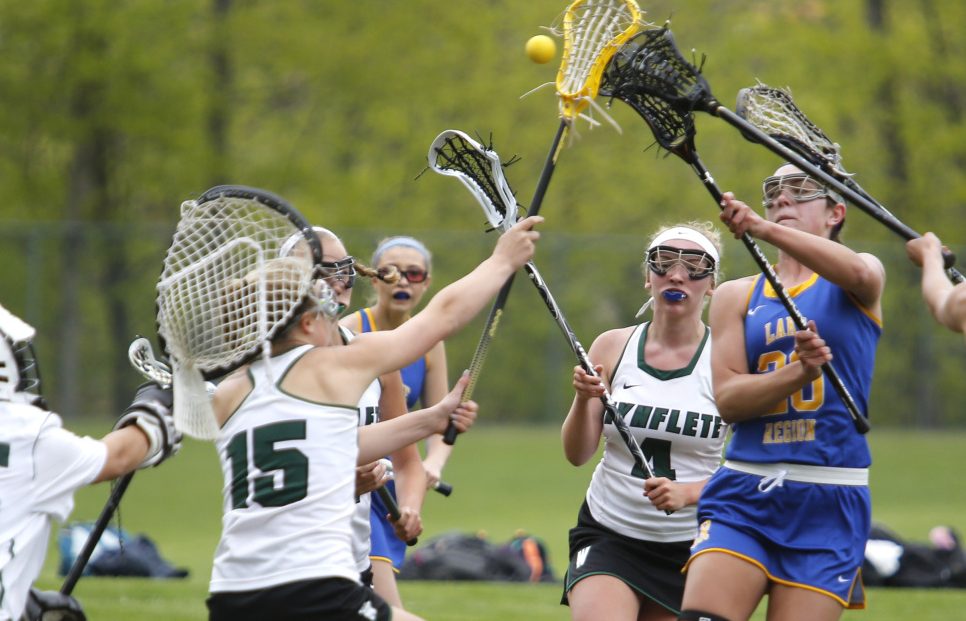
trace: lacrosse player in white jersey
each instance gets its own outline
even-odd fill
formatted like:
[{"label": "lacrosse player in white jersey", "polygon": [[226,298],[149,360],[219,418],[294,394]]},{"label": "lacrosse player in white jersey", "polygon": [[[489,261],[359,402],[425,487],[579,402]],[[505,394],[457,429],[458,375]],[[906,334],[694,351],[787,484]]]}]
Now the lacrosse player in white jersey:
[{"label": "lacrosse player in white jersey", "polygon": [[[463,327],[492,298],[510,275],[532,257],[539,234],[532,229],[542,218],[526,218],[500,237],[491,256],[466,276],[440,291],[423,311],[397,329],[361,334],[344,346],[330,347],[339,310],[330,287],[320,280],[295,311],[292,321],[271,340],[272,357],[254,362],[225,378],[214,395],[213,408],[220,429],[216,441],[225,479],[223,533],[215,554],[208,605],[211,621],[256,619],[407,620],[415,618],[402,610],[392,610],[378,595],[361,585],[353,556],[351,523],[355,505],[355,464],[366,463],[434,433],[442,433],[451,419],[463,430],[470,415],[458,402],[468,379],[462,378],[455,389],[439,404],[385,423],[358,428],[358,403],[373,380],[422,356],[438,342]],[[272,291],[273,265],[252,276]]]},{"label": "lacrosse player in white jersey", "polygon": [[[685,582],[681,570],[688,558],[690,545],[697,532],[696,505],[703,486],[719,464],[726,431],[713,400],[710,359],[710,330],[702,320],[702,311],[719,278],[720,237],[711,223],[690,223],[662,229],[652,238],[644,257],[644,286],[652,297],[638,315],[653,306],[653,320],[641,324],[607,331],[596,338],[588,353],[600,377],[589,376],[580,366],[575,367],[573,380],[576,396],[561,431],[565,455],[573,465],[582,465],[596,454],[602,435],[605,441],[604,454],[594,473],[575,527],[570,532],[570,561],[562,601],[570,606],[573,620],[594,620],[606,608],[608,620],[675,620],[680,609]],[[604,423],[602,397],[605,385],[656,475],[645,480],[613,425]]]},{"label": "lacrosse player in white jersey", "polygon": [[[35,330],[0,305],[0,621],[20,621],[23,617],[33,582],[41,572],[53,523],[64,521],[73,509],[73,492],[86,485],[118,477],[138,469],[157,465],[180,450],[181,435],[174,428],[170,413],[172,393],[154,384],[142,385],[131,403],[116,423],[113,431],[100,440],[78,436],[62,428],[61,417],[46,410],[40,391],[40,378],[32,344]],[[62,611],[62,619],[82,618],[79,606],[67,596],[56,602],[56,594],[49,594],[53,599],[45,604]]]}]

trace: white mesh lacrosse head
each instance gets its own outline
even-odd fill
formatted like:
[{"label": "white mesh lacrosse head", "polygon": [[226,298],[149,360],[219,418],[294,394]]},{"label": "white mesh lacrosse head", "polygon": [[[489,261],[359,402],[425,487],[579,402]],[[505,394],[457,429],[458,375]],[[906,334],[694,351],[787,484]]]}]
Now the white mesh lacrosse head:
[{"label": "white mesh lacrosse head", "polygon": [[573,121],[590,104],[597,95],[602,74],[608,62],[618,49],[642,27],[642,12],[634,0],[577,0],[569,6],[564,15],[563,24],[564,49],[556,80],[560,114],[563,119]]},{"label": "white mesh lacrosse head", "polygon": [[794,102],[790,90],[772,88],[760,83],[753,87],[742,89],[738,94],[736,112],[747,121],[776,140],[791,139],[801,153],[803,147],[808,152],[800,154],[813,160],[817,156],[826,161],[835,171],[845,176],[851,175],[843,169],[839,144],[835,143],[816,125],[807,118]]},{"label": "white mesh lacrosse head", "polygon": [[149,341],[143,337],[138,337],[130,344],[128,352],[129,360],[133,367],[145,378],[155,382],[163,387],[172,386],[172,375],[169,366],[157,358]]},{"label": "white mesh lacrosse head", "polygon": [[216,377],[242,365],[260,352],[268,354],[271,338],[289,322],[311,287],[320,252],[293,252],[280,259],[280,247],[297,231],[311,230],[298,213],[282,200],[260,190],[228,186],[207,191],[199,200],[183,202],[180,219],[157,286],[158,327],[172,361],[176,425],[187,435],[210,440],[215,426],[203,378]]},{"label": "white mesh lacrosse head", "polygon": [[502,164],[496,151],[483,146],[460,130],[446,130],[438,135],[431,145],[428,154],[429,165],[435,172],[457,178],[475,197],[483,209],[488,222],[492,228],[505,231],[516,223],[518,207],[514,194],[504,176]]}]

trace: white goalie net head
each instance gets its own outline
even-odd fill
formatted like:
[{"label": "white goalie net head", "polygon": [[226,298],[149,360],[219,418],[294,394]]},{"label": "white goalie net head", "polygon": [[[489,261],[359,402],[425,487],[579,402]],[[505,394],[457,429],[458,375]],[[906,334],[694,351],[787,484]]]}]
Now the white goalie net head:
[{"label": "white goalie net head", "polygon": [[248,361],[260,352],[269,353],[270,339],[287,324],[310,291],[315,269],[312,251],[294,252],[280,259],[281,246],[301,229],[285,214],[270,205],[277,199],[256,194],[234,195],[234,188],[221,194],[215,188],[198,200],[182,203],[181,218],[164,262],[163,272],[157,286],[158,327],[172,361],[176,424],[183,433],[201,439],[213,439],[217,431],[204,380],[226,373]]}]

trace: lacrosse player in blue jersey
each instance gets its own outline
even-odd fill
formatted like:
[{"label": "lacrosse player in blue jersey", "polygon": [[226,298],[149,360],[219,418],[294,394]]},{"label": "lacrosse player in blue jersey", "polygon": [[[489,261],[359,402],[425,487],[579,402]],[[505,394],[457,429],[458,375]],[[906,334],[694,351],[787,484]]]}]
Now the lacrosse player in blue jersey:
[{"label": "lacrosse player in blue jersey", "polygon": [[713,331],[713,369],[715,397],[720,415],[732,425],[733,437],[726,450],[726,461],[703,490],[698,509],[699,530],[688,566],[682,620],[739,621],[749,618],[764,595],[768,595],[768,620],[834,621],[845,608],[865,608],[861,568],[872,516],[867,472],[871,459],[866,437],[857,432],[846,405],[822,374],[821,366],[834,358],[835,368],[863,414],[867,409],[876,348],[881,331],[881,298],[886,277],[877,257],[853,251],[837,240],[847,212],[841,198],[797,168],[786,163],[763,182],[765,218],[727,192],[723,197],[721,218],[737,239],[745,233],[779,248],[775,269],[789,296],[808,320],[808,330],[796,331],[792,318],[761,274],[721,284],[711,302],[710,321]]},{"label": "lacrosse player in blue jersey", "polygon": [[[410,236],[396,236],[383,239],[372,254],[371,264],[380,274],[399,273],[399,279],[373,278],[371,282],[376,294],[376,303],[351,314],[342,320],[341,324],[358,334],[395,328],[410,320],[431,285],[432,255],[424,243]],[[400,570],[405,560],[406,545],[394,533],[394,525],[386,518],[387,509],[377,495],[372,500],[371,528],[372,532],[371,556],[375,590],[388,601],[401,608],[402,602],[395,576]],[[411,410],[420,402],[425,407],[442,399],[449,390],[445,344],[441,340],[425,355],[400,370],[406,390],[406,405]],[[423,463],[427,488],[438,484],[452,448],[437,434],[426,440],[426,457]],[[390,482],[386,487],[394,497],[397,493],[395,482]],[[408,503],[400,492],[398,500],[401,508]]]},{"label": "lacrosse player in blue jersey", "polygon": [[922,268],[921,286],[923,297],[933,317],[938,323],[955,332],[966,334],[966,283],[958,283],[955,287],[944,274],[944,260],[941,252],[942,245],[938,237],[931,233],[927,233],[921,237],[911,240],[906,245],[907,253],[911,261]]},{"label": "lacrosse player in blue jersey", "polygon": [[144,384],[115,425],[114,430],[100,440],[78,436],[64,429],[60,416],[47,410],[41,395],[41,382],[32,344],[35,330],[0,305],[0,621],[20,621],[26,608],[28,620],[38,618],[45,612],[59,619],[71,620],[84,618],[79,606],[70,596],[31,592],[31,585],[41,572],[51,530],[55,522],[63,522],[72,511],[74,491],[86,485],[116,478],[140,468],[158,465],[179,450],[182,435],[175,430],[171,416],[172,392],[155,384]]}]

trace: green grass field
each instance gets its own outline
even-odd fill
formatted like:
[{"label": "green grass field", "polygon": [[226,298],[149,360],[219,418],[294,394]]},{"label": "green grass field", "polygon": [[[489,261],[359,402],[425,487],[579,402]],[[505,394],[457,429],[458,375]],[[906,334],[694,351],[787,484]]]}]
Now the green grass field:
[{"label": "green grass field", "polygon": [[[430,493],[424,508],[425,540],[446,531],[483,532],[494,542],[504,542],[521,528],[544,539],[550,548],[550,562],[558,576],[566,566],[567,537],[593,469],[592,463],[576,469],[563,460],[557,428],[488,426],[485,422],[459,440],[444,477],[456,488],[449,499]],[[187,580],[158,581],[134,579],[82,578],[75,591],[91,620],[185,621],[206,619],[204,603],[213,553],[220,530],[221,474],[212,446],[188,440],[180,456],[160,468],[136,474],[121,506],[121,526],[130,532],[149,534],[167,560],[192,572]],[[875,461],[872,471],[873,517],[912,541],[924,541],[931,526],[946,523],[966,531],[966,485],[961,474],[966,432],[925,432],[875,429],[870,436]],[[570,619],[567,609],[559,605],[560,585],[477,583],[403,582],[401,588],[408,609],[431,620],[549,621]],[[866,611],[847,612],[843,619],[895,621],[911,619],[922,621],[964,618],[966,591],[872,589]],[[95,520],[109,493],[107,484],[79,491],[72,521]],[[56,574],[58,555],[52,545],[39,586],[55,590],[62,581]],[[764,619],[761,609],[754,619]]]}]

